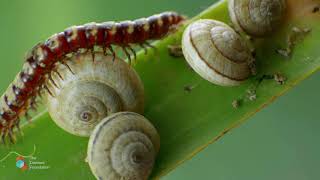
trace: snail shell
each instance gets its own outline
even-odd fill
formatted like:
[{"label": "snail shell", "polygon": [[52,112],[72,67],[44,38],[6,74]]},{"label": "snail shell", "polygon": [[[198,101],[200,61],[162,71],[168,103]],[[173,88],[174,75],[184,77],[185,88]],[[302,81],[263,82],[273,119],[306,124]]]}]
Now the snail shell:
[{"label": "snail shell", "polygon": [[251,70],[249,66],[253,59],[249,48],[242,38],[231,28],[227,25],[221,22],[213,20],[204,19],[191,23],[184,32],[182,40],[182,48],[184,56],[191,67],[201,76],[205,79],[215,84],[225,86],[235,86],[246,80],[250,74]]},{"label": "snail shell", "polygon": [[286,0],[229,0],[228,4],[230,16],[235,28],[251,36],[258,37],[264,36],[269,34],[277,28],[283,18],[285,14],[286,6]]},{"label": "snail shell", "polygon": [[54,73],[52,76],[53,81],[48,81],[47,86],[53,96],[47,95],[48,112],[57,125],[69,133],[80,136],[89,136],[97,123],[105,117],[113,113],[121,111],[131,111],[139,113],[143,113],[144,105],[144,90],[142,82],[136,72],[122,59],[116,59],[113,62],[113,56],[106,56],[101,53],[95,53],[93,62],[92,54],[88,52],[73,56],[67,63],[71,70],[65,66],[59,65],[57,69],[60,75]]},{"label": "snail shell", "polygon": [[152,170],[156,155],[158,152],[160,145],[160,138],[156,130],[150,122],[144,116],[131,112],[119,112],[105,118],[96,126],[89,139],[87,159],[90,167],[93,173],[97,179],[109,180],[118,180],[122,179],[129,180],[144,180],[148,178]]}]

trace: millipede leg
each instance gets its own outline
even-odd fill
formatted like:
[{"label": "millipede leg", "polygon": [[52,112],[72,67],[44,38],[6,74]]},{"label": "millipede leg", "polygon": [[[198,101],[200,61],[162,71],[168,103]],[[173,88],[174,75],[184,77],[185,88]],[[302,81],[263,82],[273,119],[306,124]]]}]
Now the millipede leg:
[{"label": "millipede leg", "polygon": [[10,141],[13,145],[16,141],[16,139],[12,129],[11,127],[8,132],[9,132],[8,135]]},{"label": "millipede leg", "polygon": [[91,48],[90,50],[93,62],[95,61],[95,55],[94,48]]},{"label": "millipede leg", "polygon": [[66,62],[61,62],[63,65],[67,67],[72,74],[75,74],[70,67]]},{"label": "millipede leg", "polygon": [[35,98],[33,98],[31,104],[30,102],[30,107],[33,111],[37,112],[36,111],[38,107],[38,105]]},{"label": "millipede leg", "polygon": [[42,93],[42,88],[40,88],[37,90],[37,94],[40,99],[42,99],[43,98]]},{"label": "millipede leg", "polygon": [[36,105],[33,103],[31,103],[30,106],[30,108],[32,111],[36,111]]},{"label": "millipede leg", "polygon": [[111,53],[113,57],[113,59],[111,60],[115,61],[116,55],[116,54],[111,45],[108,47],[108,48]]},{"label": "millipede leg", "polygon": [[62,76],[57,69],[54,69],[53,72],[55,72],[61,80],[64,80]]},{"label": "millipede leg", "polygon": [[121,47],[122,49],[126,55],[129,61],[129,64],[131,64],[131,56],[127,50],[126,47],[122,46]]},{"label": "millipede leg", "polygon": [[47,85],[44,85],[44,87],[51,96],[54,97],[53,93],[51,92]]},{"label": "millipede leg", "polygon": [[2,145],[3,143],[5,146],[6,142],[5,139],[5,135],[3,133],[1,136]]},{"label": "millipede leg", "polygon": [[25,116],[25,117],[29,124],[30,122],[31,124],[31,119],[32,119],[28,112],[26,112],[24,116]]},{"label": "millipede leg", "polygon": [[107,54],[105,45],[103,48],[102,46],[103,53],[106,57]]},{"label": "millipede leg", "polygon": [[59,89],[58,85],[56,83],[52,77],[51,71],[50,73],[49,71],[48,77],[49,79],[55,87]]},{"label": "millipede leg", "polygon": [[19,135],[22,136],[23,136],[23,133],[20,128],[20,119],[17,119],[16,124],[15,122],[15,127],[16,127]]},{"label": "millipede leg", "polygon": [[133,53],[135,61],[137,58],[137,56],[135,50],[130,46],[126,47]]},{"label": "millipede leg", "polygon": [[[1,133],[1,138],[2,144],[6,145],[4,144],[6,144],[6,140],[5,139],[7,135],[7,130],[3,129]],[[4,128],[5,128],[5,127],[4,126]]]},{"label": "millipede leg", "polygon": [[148,42],[147,41],[144,43],[147,47],[149,47],[155,50],[154,51],[158,50],[157,49],[157,48]]},{"label": "millipede leg", "polygon": [[143,49],[144,49],[144,51],[145,55],[146,55],[148,51],[147,47],[143,44],[142,43],[138,45]]}]

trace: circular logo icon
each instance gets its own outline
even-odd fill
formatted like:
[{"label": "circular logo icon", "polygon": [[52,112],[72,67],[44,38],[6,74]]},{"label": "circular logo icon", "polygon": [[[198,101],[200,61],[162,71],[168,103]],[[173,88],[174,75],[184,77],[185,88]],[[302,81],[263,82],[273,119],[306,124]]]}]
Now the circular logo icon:
[{"label": "circular logo icon", "polygon": [[24,165],[25,164],[23,160],[18,160],[17,162],[16,160],[16,165],[18,168],[22,168]]},{"label": "circular logo icon", "polygon": [[24,160],[25,159],[21,156],[18,156],[16,159],[16,167],[23,170],[23,171],[28,169],[28,167]]}]

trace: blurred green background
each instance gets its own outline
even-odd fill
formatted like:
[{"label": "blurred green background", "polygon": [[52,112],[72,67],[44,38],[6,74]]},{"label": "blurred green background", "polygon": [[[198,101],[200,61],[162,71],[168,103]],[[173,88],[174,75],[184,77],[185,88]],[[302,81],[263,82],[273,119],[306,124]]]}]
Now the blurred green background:
[{"label": "blurred green background", "polygon": [[[210,146],[191,160],[187,162],[165,177],[166,180],[181,179],[189,180],[194,179],[227,179],[243,180],[254,179],[293,179],[299,180],[320,179],[320,146],[319,142],[320,136],[320,115],[319,110],[320,99],[319,95],[320,89],[320,73],[317,73],[253,117],[243,125],[225,136],[221,140]],[[110,20],[119,20],[134,19],[167,10],[174,10],[189,16],[193,16],[204,9],[215,1],[211,0],[164,0],[160,1],[154,0],[124,0],[120,1],[102,0],[69,0],[65,1],[59,0],[51,1],[37,0],[21,1],[15,0],[1,0],[0,5],[0,47],[1,51],[0,56],[0,89],[2,93],[22,66],[23,56],[32,46],[53,34],[62,30],[71,25],[82,24],[93,21],[98,22]],[[1,176],[1,165],[0,167],[0,180]],[[21,173],[22,178],[26,179]]]}]

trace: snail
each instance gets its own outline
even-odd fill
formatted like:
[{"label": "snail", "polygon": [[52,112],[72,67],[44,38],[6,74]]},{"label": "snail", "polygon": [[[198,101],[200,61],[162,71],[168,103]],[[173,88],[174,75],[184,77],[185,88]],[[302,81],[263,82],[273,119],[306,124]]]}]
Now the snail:
[{"label": "snail", "polygon": [[247,79],[253,70],[253,62],[254,60],[248,46],[242,38],[230,27],[224,23],[215,20],[203,19],[194,22],[189,25],[183,33],[182,46],[183,53],[185,58],[191,67],[203,78],[215,84],[223,86],[234,86],[240,84]]},{"label": "snail", "polygon": [[103,119],[95,128],[90,137],[88,145],[87,158],[91,170],[97,179],[106,180],[123,180],[121,179],[130,180],[144,180],[148,178],[152,170],[154,162],[160,146],[160,138],[156,130],[150,122],[146,118],[139,114],[132,112],[120,112],[111,115]]},{"label": "snail", "polygon": [[142,82],[137,74],[124,60],[117,58],[113,61],[114,56],[106,55],[100,52],[94,52],[93,56],[90,51],[72,56],[70,60],[66,62],[66,66],[60,65],[57,66],[56,73],[52,73],[51,81],[47,81],[46,85],[48,92],[46,97],[48,110],[50,115],[57,125],[69,133],[80,136],[89,136],[97,123],[105,117],[113,113],[121,111],[131,111],[139,113],[143,113],[144,107],[144,90]]},{"label": "snail", "polygon": [[285,14],[286,8],[286,0],[228,0],[228,6],[229,12],[232,22],[236,29],[249,35],[255,37],[262,37],[267,35],[274,31],[280,24]]}]

